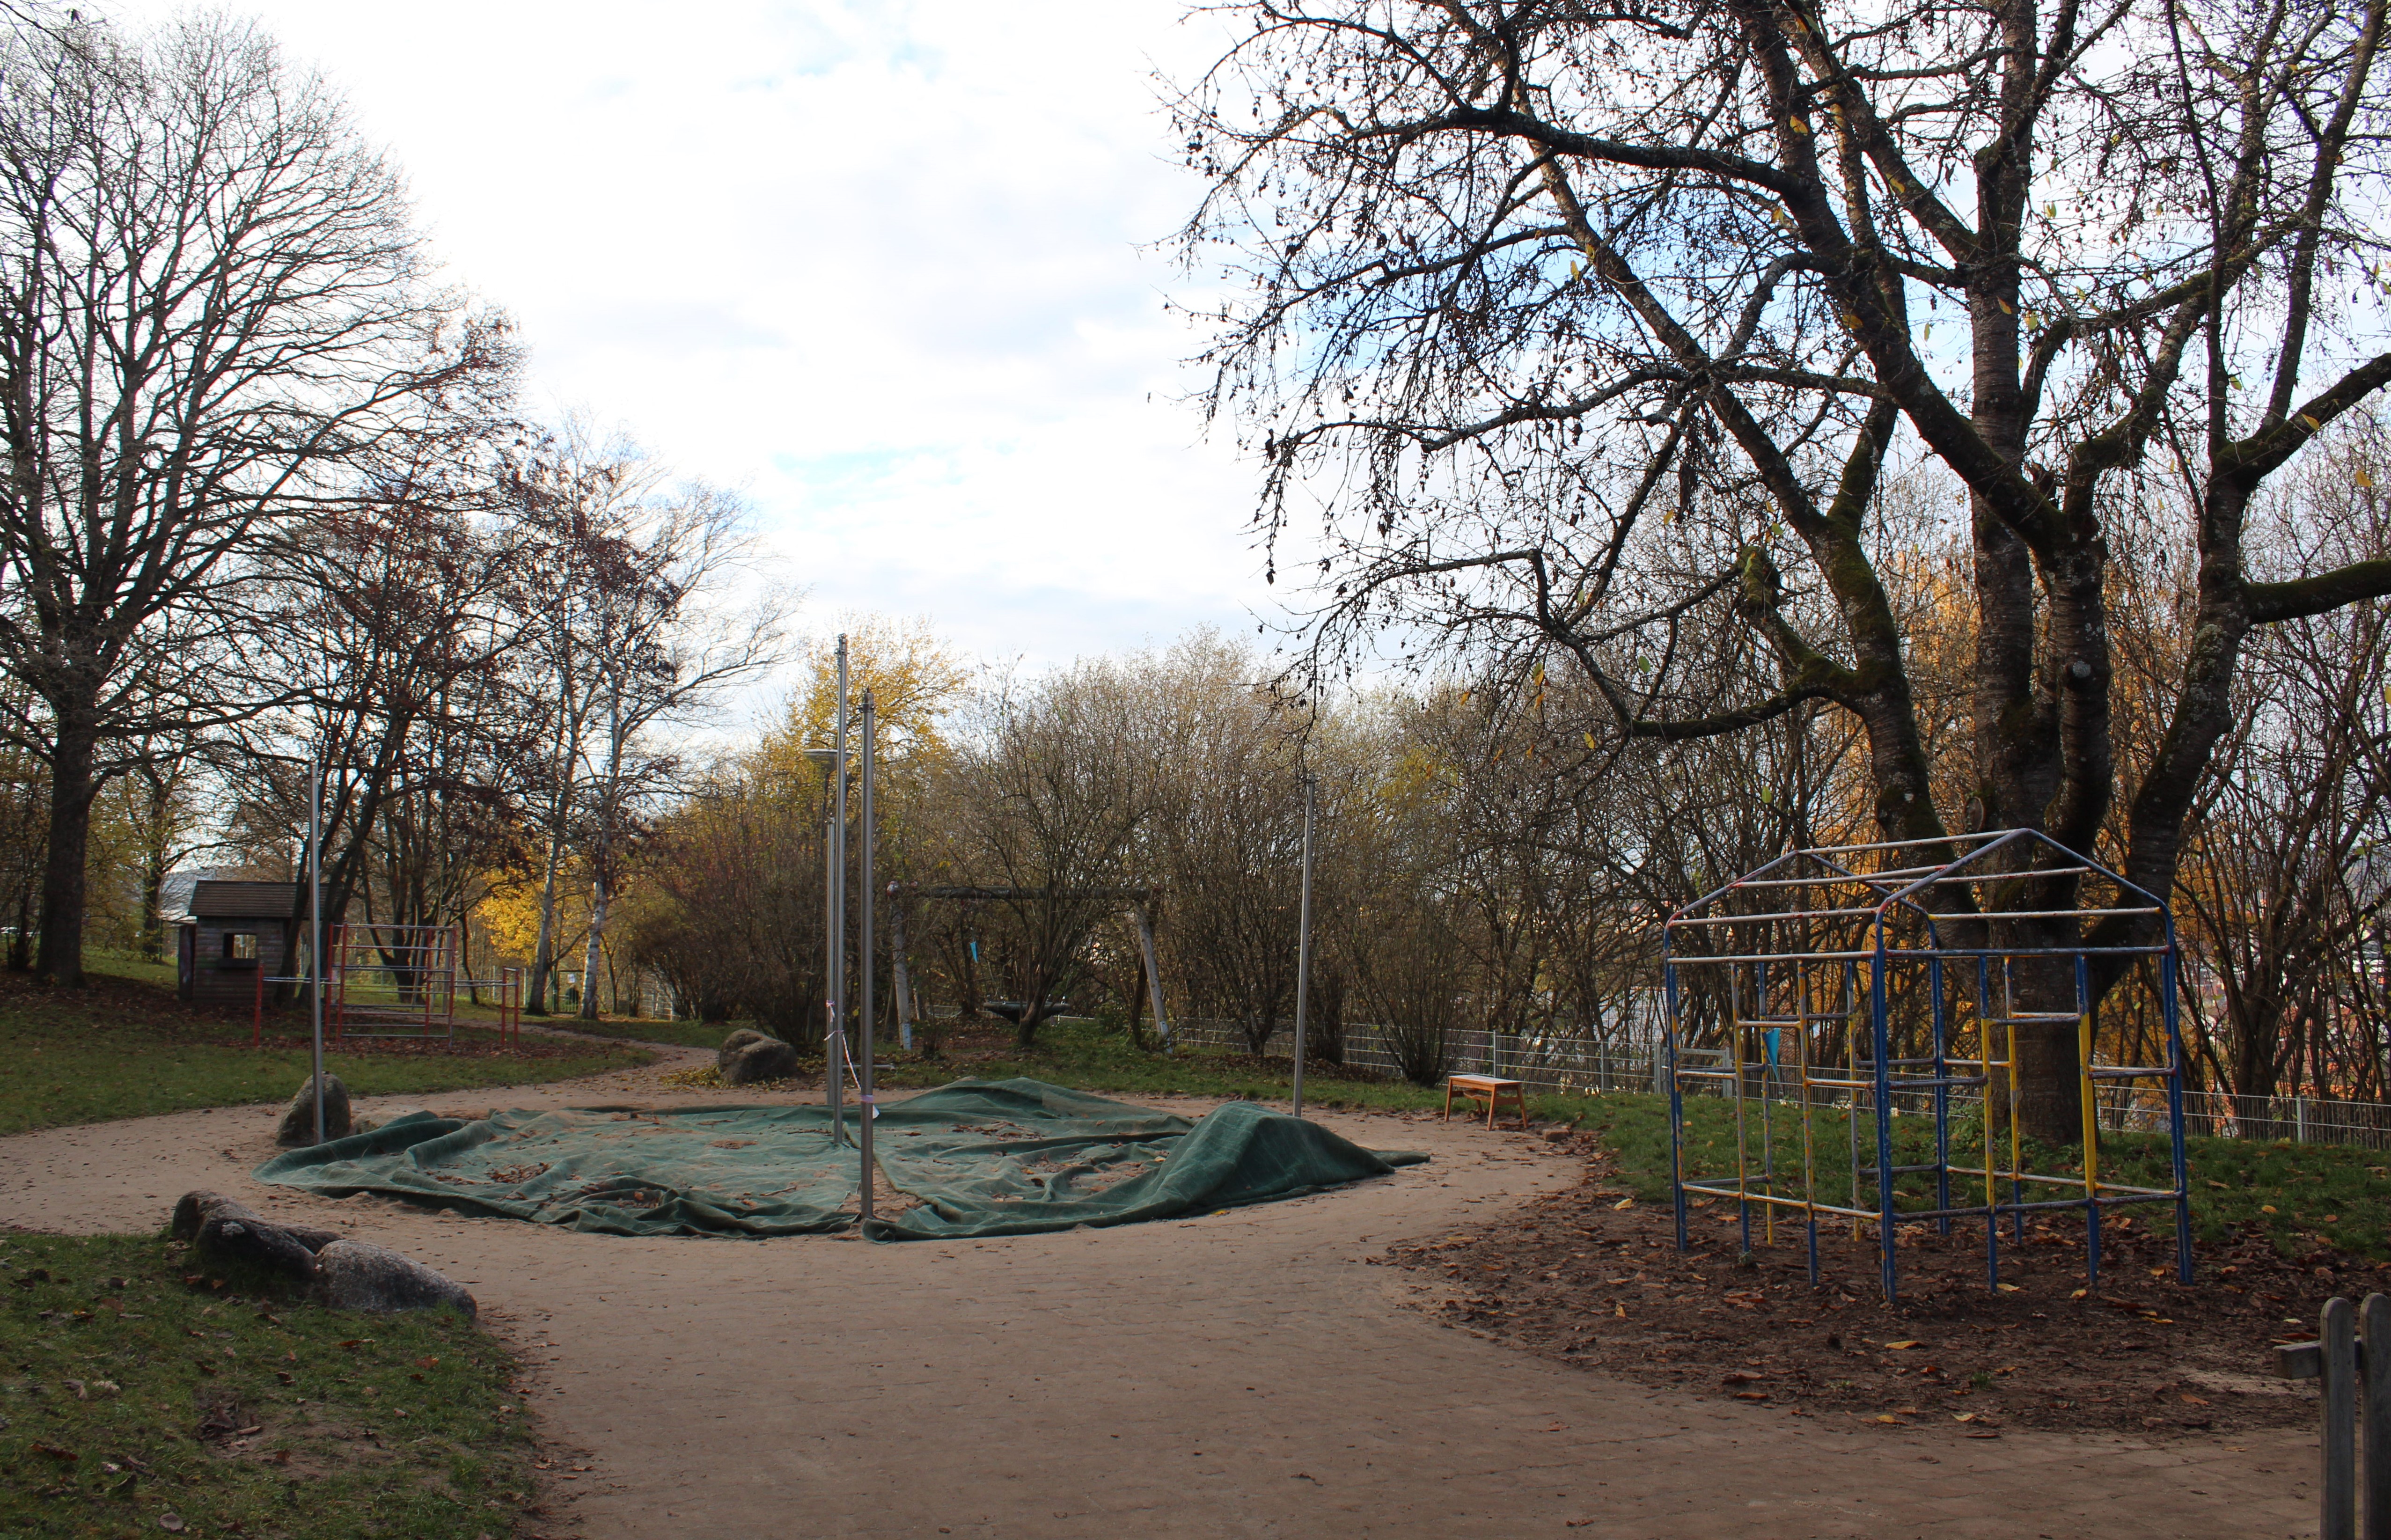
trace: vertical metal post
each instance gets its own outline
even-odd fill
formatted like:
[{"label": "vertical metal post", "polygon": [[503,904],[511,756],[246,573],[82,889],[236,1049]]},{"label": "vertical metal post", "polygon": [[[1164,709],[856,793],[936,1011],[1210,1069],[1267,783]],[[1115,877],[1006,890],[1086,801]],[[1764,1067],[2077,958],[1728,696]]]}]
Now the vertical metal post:
[{"label": "vertical metal post", "polygon": [[1304,779],[1304,805],[1299,927],[1299,974],[1297,983],[1292,1083],[1294,1116],[1302,1117],[1309,977],[1311,973],[1312,899],[1313,874],[1313,836],[1316,777],[1307,774]]},{"label": "vertical metal post", "polygon": [[2355,1307],[2350,1300],[2337,1296],[2326,1301],[2321,1310],[2320,1339],[2322,1417],[2320,1540],[2359,1540],[2356,1521],[2356,1396],[2359,1365]]},{"label": "vertical metal post", "polygon": [[873,777],[875,739],[875,707],[872,692],[867,688],[860,700],[860,736],[861,744],[859,886],[863,901],[859,936],[860,979],[859,1046],[860,1050],[859,1099],[860,1185],[859,1220],[867,1223],[872,1219],[874,1192],[873,1124],[877,1115],[874,1093],[874,1000],[875,966],[873,942],[874,883]]},{"label": "vertical metal post", "polygon": [[1874,1057],[1873,1086],[1875,1099],[1877,1197],[1880,1220],[1880,1279],[1883,1296],[1889,1302],[1897,1297],[1896,1227],[1896,1198],[1893,1145],[1889,996],[1888,923],[1882,905],[1874,923],[1875,946],[1871,963],[1871,1040]]},{"label": "vertical metal post", "polygon": [[320,759],[310,763],[310,809],[308,873],[311,919],[310,971],[314,977],[311,994],[313,1087],[316,1144],[325,1143],[323,1043],[321,871],[321,796],[324,767]]},{"label": "vertical metal post", "polygon": [[[2163,1018],[2167,1039],[2169,1073],[2167,1086],[2172,1183],[2176,1190],[2176,1243],[2178,1281],[2189,1284],[2193,1280],[2193,1268],[2183,1100],[2186,1062],[2179,1029],[2178,951],[2171,915],[2166,923],[2166,949],[2162,954],[2160,965]],[[2385,1527],[2384,1540],[2391,1540],[2391,1511],[2386,1511],[2382,1521]],[[2385,1336],[2386,1351],[2391,1351],[2391,1336]],[[2386,1469],[2385,1480],[2391,1481],[2391,1469]]]},{"label": "vertical metal post", "polygon": [[2087,1286],[2098,1287],[2100,1261],[2101,1227],[2100,1206],[2097,1082],[2091,1074],[2097,1044],[2097,1029],[2089,987],[2088,959],[2079,952],[2075,961],[2076,1008],[2078,1015],[2079,1095],[2087,1231]]},{"label": "vertical metal post", "polygon": [[834,1144],[846,1144],[842,1105],[846,1068],[847,977],[845,945],[847,800],[847,783],[848,657],[847,636],[842,632],[836,641],[834,732],[832,759],[834,803],[829,846],[829,953],[828,962],[830,1029],[826,1049],[829,1112]]},{"label": "vertical metal post", "polygon": [[1656,1077],[1661,1079],[1668,1100],[1671,1132],[1671,1166],[1675,1246],[1680,1252],[1687,1249],[1687,1207],[1684,1185],[1685,1119],[1682,1094],[1676,1073],[1680,1003],[1676,966],[1671,952],[1671,938],[1664,919],[1662,939],[1664,1018],[1661,1057],[1656,1058]]},{"label": "vertical metal post", "polygon": [[[825,1005],[823,1050],[825,1057],[826,1103],[834,1145],[841,1138],[839,1118],[842,1070],[838,1057],[837,1003],[834,980],[838,943],[834,912],[838,877],[835,814],[826,810],[824,831],[825,841],[823,936],[825,950],[824,1002]],[[830,768],[827,773],[835,774],[835,762],[826,761]]]},{"label": "vertical metal post", "polygon": [[2365,1352],[2359,1427],[2364,1455],[2362,1483],[2364,1495],[2365,1540],[2391,1540],[2391,1297],[2371,1292],[2359,1309],[2359,1323]]}]

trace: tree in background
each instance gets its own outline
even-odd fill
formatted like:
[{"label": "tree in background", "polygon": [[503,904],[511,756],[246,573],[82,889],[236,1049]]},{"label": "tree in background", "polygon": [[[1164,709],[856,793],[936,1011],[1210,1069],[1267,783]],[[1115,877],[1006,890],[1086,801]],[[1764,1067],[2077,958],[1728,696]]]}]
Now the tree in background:
[{"label": "tree in background", "polygon": [[637,805],[672,773],[673,755],[653,738],[653,730],[707,710],[730,688],[773,663],[788,602],[771,594],[744,614],[726,607],[725,593],[750,556],[743,510],[733,498],[700,485],[670,488],[666,470],[623,435],[602,438],[577,418],[508,465],[504,479],[521,537],[514,603],[524,621],[524,644],[516,654],[515,684],[537,744],[534,782],[540,855],[540,930],[531,964],[525,1008],[545,1014],[558,952],[555,919],[559,881],[569,850],[582,850],[592,891],[581,1014],[597,1014],[588,979],[599,967],[620,842]]},{"label": "tree in background", "polygon": [[437,416],[481,413],[508,382],[513,358],[504,330],[426,285],[397,177],[358,137],[342,107],[317,77],[291,69],[252,27],[217,16],[180,19],[136,39],[46,8],[17,14],[0,44],[0,422],[9,462],[0,499],[0,666],[27,687],[27,708],[0,725],[43,759],[50,781],[39,968],[64,985],[80,985],[90,814],[99,785],[126,768],[130,745],[237,718],[254,708],[253,682],[228,665],[245,622],[250,546],[266,526],[346,503],[360,474],[393,436]]},{"label": "tree in background", "polygon": [[[1325,507],[1314,660],[1325,671],[1391,634],[1493,665],[1566,662],[1602,706],[1602,737],[1676,742],[1744,732],[1816,702],[1848,715],[1864,742],[1869,812],[1887,839],[2022,824],[2112,858],[2146,891],[2171,892],[2199,789],[2233,717],[2234,678],[2254,632],[2391,591],[2391,560],[2254,548],[2245,536],[2254,498],[2323,431],[2391,381],[2367,291],[2378,256],[2387,104],[2377,68],[2384,0],[2318,12],[2279,0],[2134,0],[2093,13],[1990,3],[1855,10],[1741,0],[1708,11],[1592,13],[1565,0],[1252,6],[1255,27],[1178,102],[1189,159],[1215,186],[1185,234],[1191,264],[1230,266],[1231,298],[1214,312],[1212,408],[1232,416],[1268,462],[1260,527],[1275,540],[1298,492]],[[1966,510],[1973,608],[1967,796],[1941,806],[1879,511],[1887,466],[1920,460]],[[2170,545],[2189,551],[2191,627],[2145,764],[2120,763],[2110,541],[2126,505],[2165,510]],[[2020,1031],[2027,1127],[2061,1142],[2078,1125],[2073,1028]],[[2008,923],[1996,944],[2070,945],[2077,929],[2064,917]],[[2034,883],[2023,908],[2072,910],[2073,878]],[[2101,945],[2149,939],[2130,918],[2089,937]],[[2072,979],[2033,980],[2056,1004]]]}]

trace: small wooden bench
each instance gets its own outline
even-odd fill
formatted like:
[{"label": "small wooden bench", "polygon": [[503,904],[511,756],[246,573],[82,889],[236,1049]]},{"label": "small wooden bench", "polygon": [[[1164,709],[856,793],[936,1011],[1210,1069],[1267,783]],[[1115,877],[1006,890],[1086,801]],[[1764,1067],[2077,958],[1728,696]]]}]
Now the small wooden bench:
[{"label": "small wooden bench", "polygon": [[1524,1081],[1482,1075],[1455,1073],[1448,1076],[1443,1114],[1448,1121],[1456,1093],[1474,1105],[1480,1104],[1486,1106],[1488,1126],[1493,1129],[1505,1098],[1508,1097],[1516,1109],[1520,1128],[1525,1129],[1529,1121],[1524,1100]]}]

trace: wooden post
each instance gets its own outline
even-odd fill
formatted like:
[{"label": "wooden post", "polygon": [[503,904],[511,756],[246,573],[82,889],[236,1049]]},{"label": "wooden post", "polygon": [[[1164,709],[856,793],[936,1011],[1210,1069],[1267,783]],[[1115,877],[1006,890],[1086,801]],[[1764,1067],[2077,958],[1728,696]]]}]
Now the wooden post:
[{"label": "wooden post", "polygon": [[1152,925],[1148,911],[1142,905],[1133,911],[1146,975],[1151,1005],[1153,1010],[1157,1036],[1166,1053],[1173,1051],[1171,1032],[1166,1012],[1159,976]]},{"label": "wooden post", "polygon": [[909,1054],[913,1050],[912,991],[911,983],[904,907],[898,893],[898,885],[891,883],[888,889],[891,927],[891,946],[894,990],[894,1005],[901,1049]]},{"label": "wooden post", "polygon": [[2320,1340],[2277,1347],[2276,1372],[2286,1378],[2316,1378],[2321,1380],[2322,1417],[2320,1540],[2359,1540],[2359,1486],[2364,1489],[2364,1540],[2391,1540],[2391,1298],[2376,1292],[2357,1308],[2346,1298],[2330,1299],[2322,1308]]},{"label": "wooden post", "polygon": [[2319,1540],[2356,1540],[2356,1415],[2358,1367],[2355,1307],[2349,1299],[2335,1296],[2322,1307],[2320,1339],[2323,1400],[2321,1451],[2321,1516]]},{"label": "wooden post", "polygon": [[2363,1450],[2365,1540],[2391,1540],[2391,1297],[2371,1292],[2359,1310],[2360,1332],[2359,1363],[2363,1384],[2359,1428]]}]

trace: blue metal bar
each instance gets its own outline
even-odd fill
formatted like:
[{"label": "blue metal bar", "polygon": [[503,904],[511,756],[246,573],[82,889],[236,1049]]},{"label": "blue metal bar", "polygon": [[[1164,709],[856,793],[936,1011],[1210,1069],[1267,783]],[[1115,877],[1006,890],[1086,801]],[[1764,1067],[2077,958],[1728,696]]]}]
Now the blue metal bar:
[{"label": "blue metal bar", "polygon": [[2167,949],[2160,960],[2162,1011],[2173,1074],[2166,1082],[2169,1106],[2171,1170],[2177,1189],[2177,1263],[2179,1281],[2188,1284],[2194,1280],[2183,1105],[2185,1057],[2180,1037],[2177,939],[2170,916],[2166,923]]},{"label": "blue metal bar", "polygon": [[1871,1029],[1875,1057],[1878,1193],[1880,1225],[1880,1275],[1884,1298],[1889,1301],[1897,1299],[1897,1275],[1895,1254],[1895,1184],[1889,1174],[1893,1168],[1889,1074],[1889,988],[1886,924],[1881,913],[1876,924],[1876,954],[1872,962]]},{"label": "blue metal bar", "polygon": [[1664,982],[1664,1071],[1668,1090],[1672,1140],[1671,1164],[1675,1244],[1681,1253],[1687,1249],[1687,1213],[1683,1174],[1684,1111],[1682,1095],[1677,1079],[1677,1041],[1681,1025],[1679,990],[1674,959],[1672,954],[1668,934],[1664,926],[1662,937]]}]

